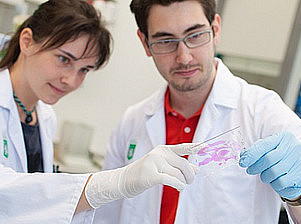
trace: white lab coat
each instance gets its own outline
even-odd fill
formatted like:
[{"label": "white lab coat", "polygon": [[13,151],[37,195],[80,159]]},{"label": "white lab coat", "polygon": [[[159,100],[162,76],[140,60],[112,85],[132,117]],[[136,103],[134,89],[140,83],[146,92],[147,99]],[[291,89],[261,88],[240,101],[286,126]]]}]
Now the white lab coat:
[{"label": "white lab coat", "polygon": [[[26,152],[19,115],[13,97],[12,88],[8,69],[0,71],[0,223],[7,223],[11,224],[20,223],[32,224],[36,223],[51,224],[55,223],[66,224],[71,222],[76,206],[89,175],[51,174],[53,167],[53,141],[56,122],[55,115],[51,107],[39,101],[36,108],[39,122],[43,157],[43,161],[45,173],[28,174]],[[74,216],[73,222],[91,223],[94,211],[87,211]]]},{"label": "white lab coat", "polygon": [[[281,204],[280,198],[269,185],[262,183],[259,176],[248,176],[245,171],[237,165],[218,170],[213,174],[207,177],[201,174],[197,175],[193,183],[185,188],[180,194],[175,224],[213,224],[220,223],[243,224],[274,224],[278,223],[279,212]],[[276,93],[257,86],[247,84],[244,80],[233,76],[224,64],[218,59],[218,66],[217,75],[211,92],[207,100],[194,135],[193,142],[201,142],[226,131],[239,125],[247,147],[258,139],[266,137],[282,130],[289,130],[301,140],[301,120],[284,104]],[[165,131],[164,96],[166,88],[141,102],[127,109],[120,123],[113,133],[109,143],[106,156],[105,169],[111,169],[123,166],[140,158],[157,145],[164,144],[166,140]],[[121,200],[103,206],[96,211],[94,223],[114,223],[133,224],[137,223],[152,224],[159,223],[162,191],[162,186],[158,185],[133,198]],[[132,160],[126,159],[130,143],[136,145],[134,156]]]}]

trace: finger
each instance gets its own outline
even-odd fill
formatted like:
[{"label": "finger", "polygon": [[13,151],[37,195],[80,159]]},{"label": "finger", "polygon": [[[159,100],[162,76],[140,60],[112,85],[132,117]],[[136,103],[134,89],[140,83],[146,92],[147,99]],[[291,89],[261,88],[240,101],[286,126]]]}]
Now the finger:
[{"label": "finger", "polygon": [[[263,156],[255,162],[255,163],[248,167],[247,172],[248,174],[253,175],[261,173],[271,167],[280,162],[284,158],[286,154],[286,150],[281,150],[275,149],[277,150],[273,150]],[[281,169],[281,167],[278,168]]]},{"label": "finger", "polygon": [[264,139],[261,139],[257,141],[250,147],[242,151],[240,157],[239,165],[242,167],[248,167],[253,164],[264,155],[269,152],[273,150],[278,146],[282,139],[283,134],[282,133],[278,133],[268,137]]},{"label": "finger", "polygon": [[186,185],[185,183],[180,181],[180,180],[173,176],[171,176],[165,173],[161,173],[157,175],[157,179],[156,180],[157,184],[160,184],[167,185],[176,189],[179,191],[183,190]]},{"label": "finger", "polygon": [[292,189],[298,188],[298,186],[296,182],[291,181],[291,176],[286,174],[282,176],[275,180],[271,183],[270,184],[275,191],[278,192],[284,191],[286,188],[287,194],[289,188]]},{"label": "finger", "polygon": [[190,166],[193,170],[195,175],[199,173],[200,173],[201,169],[196,165],[191,163],[189,163]]},{"label": "finger", "polygon": [[[271,183],[282,176],[286,175],[289,171],[291,167],[291,165],[284,161],[285,162],[280,162],[264,171],[261,174],[261,180],[265,183]],[[249,173],[248,171],[247,169],[247,173]]]},{"label": "finger", "polygon": [[190,165],[190,164],[187,160],[187,159],[181,157],[172,152],[167,156],[166,160],[168,164],[175,168],[176,168],[181,171],[181,172],[184,176],[186,181],[186,183],[192,183],[195,175],[195,171],[194,170]]},{"label": "finger", "polygon": [[178,169],[173,167],[168,164],[164,166],[163,165],[162,170],[159,170],[159,173],[169,174],[167,175],[172,176],[176,178],[180,181],[186,184],[186,180],[182,172]]},{"label": "finger", "polygon": [[197,153],[203,148],[207,146],[207,144],[203,143],[181,143],[183,144],[173,145],[168,145],[167,147],[169,148],[178,155],[182,156],[187,155],[192,155]]}]

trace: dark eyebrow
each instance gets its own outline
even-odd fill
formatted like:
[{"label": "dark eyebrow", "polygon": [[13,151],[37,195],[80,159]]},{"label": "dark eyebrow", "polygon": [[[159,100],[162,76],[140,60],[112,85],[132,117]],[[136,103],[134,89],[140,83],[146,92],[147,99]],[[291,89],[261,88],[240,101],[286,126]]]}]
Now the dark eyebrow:
[{"label": "dark eyebrow", "polygon": [[[81,58],[76,58],[75,56],[68,52],[61,49],[58,50],[60,51],[68,56],[73,60],[76,61],[80,59]],[[88,68],[94,69],[95,67],[96,66],[88,65],[85,67]]]},{"label": "dark eyebrow", "polygon": [[70,53],[60,49],[58,50],[65,54],[69,56],[72,60],[76,61],[79,60],[79,59],[74,56]]},{"label": "dark eyebrow", "polygon": [[167,36],[173,37],[174,35],[170,33],[164,32],[158,32],[154,34],[153,33],[152,38],[155,38]]},{"label": "dark eyebrow", "polygon": [[205,24],[196,24],[186,29],[186,30],[182,33],[185,34],[191,31],[202,28],[206,26]]},{"label": "dark eyebrow", "polygon": [[[158,32],[150,36],[153,38],[164,37],[174,37],[174,34],[166,32]],[[185,34],[196,29],[198,29],[202,28],[206,26],[205,24],[196,24],[190,27],[185,30],[184,30],[183,34]]]}]

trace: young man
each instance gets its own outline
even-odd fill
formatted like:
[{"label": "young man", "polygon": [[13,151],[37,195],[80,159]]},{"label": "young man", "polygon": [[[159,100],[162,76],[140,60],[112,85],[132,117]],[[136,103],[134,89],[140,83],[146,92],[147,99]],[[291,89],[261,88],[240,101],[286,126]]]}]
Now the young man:
[{"label": "young man", "polygon": [[300,204],[301,186],[301,120],[284,104],[276,93],[248,83],[241,79],[233,76],[221,60],[214,58],[214,48],[220,42],[221,26],[221,17],[215,13],[215,0],[132,0],[131,9],[135,16],[138,27],[138,34],[147,56],[152,57],[158,70],[167,83],[167,87],[139,103],[128,108],[111,138],[106,156],[106,170],[124,166],[141,157],[158,144],[175,144],[185,142],[202,142],[239,125],[246,147],[241,153],[239,165],[216,169],[214,173],[206,176],[206,169],[196,176],[193,184],[179,193],[175,189],[165,186],[153,187],[137,197],[121,200],[99,210],[96,219],[98,224],[105,215],[110,218],[102,223],[186,223],[190,224],[201,223],[277,223],[281,204],[280,196],[287,202],[290,213],[295,222],[300,222],[300,207],[294,205]]}]

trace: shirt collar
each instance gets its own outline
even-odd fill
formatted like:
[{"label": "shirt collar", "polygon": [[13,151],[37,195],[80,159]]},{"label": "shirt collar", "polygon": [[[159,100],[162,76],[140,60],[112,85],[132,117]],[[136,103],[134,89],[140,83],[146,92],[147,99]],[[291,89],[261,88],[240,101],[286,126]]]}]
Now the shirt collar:
[{"label": "shirt collar", "polygon": [[[168,115],[175,115],[173,114],[181,115],[183,118],[184,116],[179,113],[170,106],[170,91],[168,86],[165,93],[164,105],[165,109],[165,114]],[[194,114],[189,118],[191,118],[196,116],[200,116],[203,108],[204,106],[203,104],[202,107]]]}]

